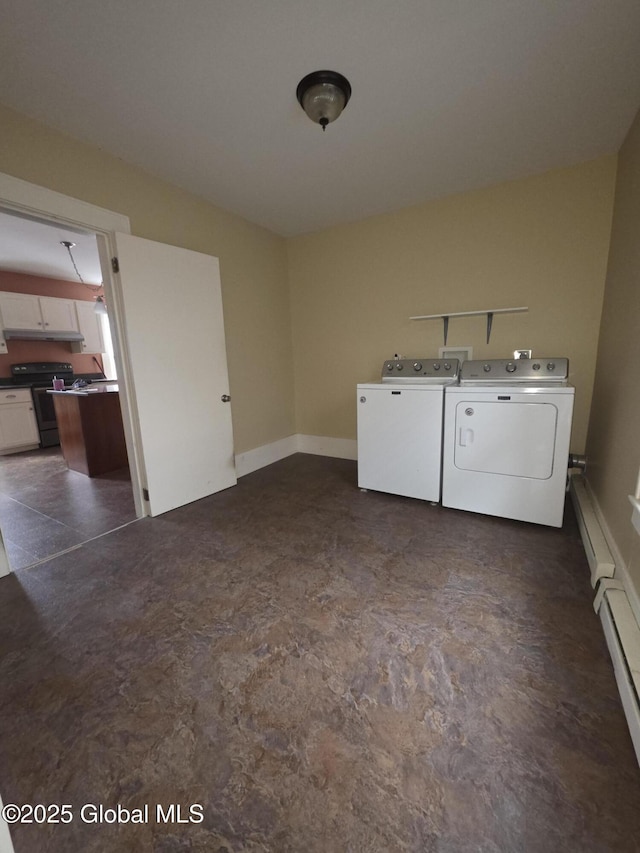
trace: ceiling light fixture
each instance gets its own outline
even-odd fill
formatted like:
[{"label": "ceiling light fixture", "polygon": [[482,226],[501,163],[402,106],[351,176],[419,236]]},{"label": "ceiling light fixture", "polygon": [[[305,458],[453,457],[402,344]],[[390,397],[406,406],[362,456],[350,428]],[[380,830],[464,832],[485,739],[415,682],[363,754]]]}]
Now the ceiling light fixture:
[{"label": "ceiling light fixture", "polygon": [[351,86],[348,80],[342,75],[333,71],[322,70],[313,72],[307,75],[299,82],[296,92],[296,96],[304,111],[312,121],[321,125],[324,132],[327,125],[338,118],[349,101],[351,94]]},{"label": "ceiling light fixture", "polygon": [[[103,285],[93,286],[86,283],[80,274],[72,254],[71,249],[75,247],[76,243],[66,240],[64,240],[59,243],[64,246],[67,250],[77,276],[80,282],[91,289],[95,292],[100,289]],[[107,310],[103,295],[99,295],[96,299],[94,306],[95,313],[106,315]]]}]

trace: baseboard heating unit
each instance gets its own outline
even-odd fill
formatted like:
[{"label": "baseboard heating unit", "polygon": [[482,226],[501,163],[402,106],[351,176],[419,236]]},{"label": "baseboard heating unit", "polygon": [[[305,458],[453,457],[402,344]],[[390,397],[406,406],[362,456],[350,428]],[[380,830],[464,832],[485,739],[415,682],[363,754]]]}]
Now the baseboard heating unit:
[{"label": "baseboard heating unit", "polygon": [[640,761],[640,630],[622,583],[611,579],[602,579],[593,607],[599,613],[614,669],[617,684],[638,762]]},{"label": "baseboard heating unit", "polygon": [[638,762],[640,765],[640,628],[638,617],[637,598],[635,611],[630,602],[626,584],[630,583],[625,567],[614,546],[612,547],[617,556],[614,558],[601,524],[596,506],[582,475],[573,475],[571,479],[571,495],[581,535],[591,574],[591,584],[597,589],[593,605],[600,618],[612,662],[618,689]]},{"label": "baseboard heating unit", "polygon": [[591,573],[591,584],[595,588],[600,578],[607,577],[613,577],[615,569],[615,563],[600,524],[583,478],[581,475],[573,475],[571,479],[571,496],[577,520]]}]

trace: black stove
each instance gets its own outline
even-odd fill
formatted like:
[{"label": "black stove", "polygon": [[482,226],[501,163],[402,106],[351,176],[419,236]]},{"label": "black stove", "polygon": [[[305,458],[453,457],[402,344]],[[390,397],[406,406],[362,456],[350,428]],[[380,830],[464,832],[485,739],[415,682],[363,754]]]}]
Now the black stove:
[{"label": "black stove", "polygon": [[54,378],[63,379],[66,387],[70,387],[75,379],[73,367],[70,363],[50,362],[34,362],[10,365],[13,384],[30,385],[34,388],[45,387],[52,387]]}]

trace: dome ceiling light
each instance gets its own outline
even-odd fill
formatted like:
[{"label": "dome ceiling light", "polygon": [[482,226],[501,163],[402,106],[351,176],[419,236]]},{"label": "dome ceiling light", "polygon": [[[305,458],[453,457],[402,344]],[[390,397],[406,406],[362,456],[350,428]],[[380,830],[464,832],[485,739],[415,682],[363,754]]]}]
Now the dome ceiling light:
[{"label": "dome ceiling light", "polygon": [[296,94],[298,100],[306,114],[312,121],[321,125],[324,132],[327,125],[338,118],[349,101],[351,94],[351,87],[349,81],[342,75],[333,71],[322,70],[313,72],[305,76],[298,84]]}]

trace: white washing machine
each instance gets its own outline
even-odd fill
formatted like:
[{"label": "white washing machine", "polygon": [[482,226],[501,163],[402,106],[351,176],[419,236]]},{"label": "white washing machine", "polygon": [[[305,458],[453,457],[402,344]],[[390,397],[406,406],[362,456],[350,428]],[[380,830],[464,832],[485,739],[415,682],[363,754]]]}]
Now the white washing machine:
[{"label": "white washing machine", "polygon": [[459,362],[455,359],[396,359],[384,362],[380,383],[361,384],[357,385],[358,463],[358,484],[360,488],[373,490],[436,502],[440,500],[442,463],[442,439],[445,386],[458,382]]},{"label": "white washing machine", "polygon": [[463,363],[459,385],[446,388],[443,454],[443,480],[442,503],[448,507],[557,527],[562,526],[575,388],[568,384],[568,358],[546,358],[540,359],[469,361]]}]

